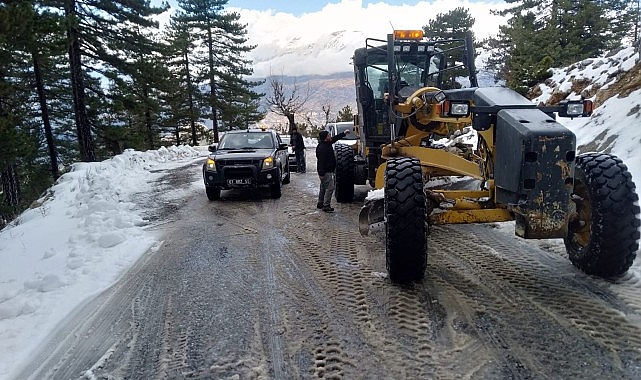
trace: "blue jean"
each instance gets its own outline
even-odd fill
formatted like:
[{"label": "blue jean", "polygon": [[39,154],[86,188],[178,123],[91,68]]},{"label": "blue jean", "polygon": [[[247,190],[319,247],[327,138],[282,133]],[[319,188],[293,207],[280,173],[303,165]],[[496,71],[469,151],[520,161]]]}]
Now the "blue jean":
[{"label": "blue jean", "polygon": [[297,172],[306,172],[306,171],[305,149],[301,150],[295,151],[296,160],[297,164]]},{"label": "blue jean", "polygon": [[335,187],[335,173],[326,173],[320,180],[320,187],[318,197],[318,204],[322,203],[324,207],[325,206],[330,206],[332,197]]}]

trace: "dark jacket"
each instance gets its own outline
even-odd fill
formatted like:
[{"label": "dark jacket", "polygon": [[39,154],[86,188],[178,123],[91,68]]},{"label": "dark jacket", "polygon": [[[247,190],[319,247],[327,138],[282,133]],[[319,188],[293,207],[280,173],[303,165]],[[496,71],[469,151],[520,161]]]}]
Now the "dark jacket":
[{"label": "dark jacket", "polygon": [[336,168],[336,159],[332,144],[342,138],[346,136],[345,132],[338,134],[331,139],[331,143],[326,141],[320,141],[316,148],[317,167],[317,171],[319,176],[323,176],[329,172],[334,172]]},{"label": "dark jacket", "polygon": [[298,132],[293,132],[291,135],[291,144],[294,148],[292,149],[295,151],[300,151],[305,149],[304,141],[302,135]]}]

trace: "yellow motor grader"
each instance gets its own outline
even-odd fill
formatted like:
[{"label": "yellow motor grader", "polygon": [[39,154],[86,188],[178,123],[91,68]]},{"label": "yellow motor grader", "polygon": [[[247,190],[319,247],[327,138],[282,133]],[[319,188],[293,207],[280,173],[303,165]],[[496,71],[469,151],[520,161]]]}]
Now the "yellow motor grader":
[{"label": "yellow motor grader", "polygon": [[[430,225],[515,221],[515,234],[524,238],[563,238],[572,263],[586,273],[606,277],[623,274],[632,264],[638,248],[640,224],[638,198],[632,178],[623,162],[614,155],[603,153],[576,154],[576,137],[571,131],[556,121],[556,117],[590,116],[593,104],[588,100],[564,101],[554,106],[539,107],[513,90],[501,87],[479,87],[474,62],[475,54],[471,37],[444,40],[426,39],[420,31],[395,31],[387,36],[387,40],[367,39],[365,47],[356,50],[353,57],[358,113],[355,119],[355,132],[359,140],[356,147],[337,144],[336,197],[338,202],[353,201],[355,184],[368,184],[381,191],[371,191],[359,216],[361,233],[366,234],[373,225],[384,226],[387,268],[390,279],[395,282],[419,281],[424,277],[427,261],[427,241]],[[469,131],[476,137],[471,143],[458,141],[453,137]]]}]

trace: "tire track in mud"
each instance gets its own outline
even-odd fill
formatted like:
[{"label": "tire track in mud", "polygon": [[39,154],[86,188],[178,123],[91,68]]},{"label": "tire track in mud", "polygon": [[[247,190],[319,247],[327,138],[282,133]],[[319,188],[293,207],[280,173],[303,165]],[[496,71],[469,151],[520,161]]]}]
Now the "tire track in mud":
[{"label": "tire track in mud", "polygon": [[[216,241],[209,249],[213,258],[212,262],[191,264],[198,267],[209,266],[211,271],[206,275],[219,289],[210,294],[206,292],[196,299],[210,306],[199,308],[189,307],[193,314],[184,323],[196,324],[191,329],[199,334],[197,344],[191,343],[189,348],[191,371],[182,373],[180,378],[232,378],[236,376],[243,378],[262,378],[271,377],[269,367],[277,374],[283,366],[278,346],[272,343],[277,335],[278,325],[271,313],[273,299],[265,296],[271,292],[272,282],[267,280],[271,265],[265,254],[269,253],[272,243],[264,234],[265,227],[260,219],[262,203],[235,199],[232,210],[227,205],[216,202],[207,204],[215,218],[208,220],[215,230]],[[238,208],[251,217],[242,222],[238,220]],[[259,308],[252,307],[258,300],[266,302]],[[269,310],[269,318],[265,322],[263,310]],[[207,288],[208,284],[202,284],[199,288]],[[209,237],[203,237],[203,241],[207,241]],[[209,261],[201,256],[200,260]]]},{"label": "tire track in mud", "polygon": [[102,372],[105,366],[109,366],[109,358],[122,351],[125,346],[134,339],[135,334],[131,332],[133,315],[147,290],[141,286],[136,277],[144,278],[143,283],[149,283],[153,281],[145,267],[152,258],[144,255],[120,281],[95,298],[89,300],[77,308],[53,334],[38,352],[34,353],[32,362],[18,375],[18,379],[35,379],[50,378],[73,379]]},{"label": "tire track in mud", "polygon": [[[628,322],[624,316],[632,311],[605,288],[599,285],[599,280],[582,275],[558,257],[550,256],[530,246],[525,246],[485,229],[472,234],[469,226],[433,228],[429,241],[430,251],[428,270],[435,266],[437,270],[435,282],[441,287],[450,288],[459,294],[458,299],[471,314],[466,317],[475,325],[477,333],[491,341],[511,373],[523,377],[530,377],[534,374],[552,377],[562,374],[569,377],[598,377],[618,374],[623,378],[640,376],[641,372],[641,332],[638,327]],[[558,357],[561,352],[573,354],[569,361]]]},{"label": "tire track in mud", "polygon": [[[367,375],[375,377],[377,373],[383,378],[400,378],[433,377],[435,363],[432,357],[433,324],[430,320],[429,305],[422,295],[412,290],[393,286],[381,274],[381,268],[373,268],[370,258],[373,252],[368,252],[368,245],[360,235],[356,237],[353,230],[342,226],[353,227],[353,221],[338,221],[337,227],[326,230],[327,238],[313,234],[293,234],[296,238],[290,242],[292,249],[304,257],[313,277],[321,286],[325,297],[331,297],[336,307],[328,313],[338,320],[346,320],[350,333],[342,338],[344,347],[349,344],[345,340],[359,341],[372,350],[368,359],[359,358],[359,366],[368,368]],[[312,212],[307,215],[321,225],[331,220],[344,217],[337,215],[328,216],[323,213]],[[323,295],[310,290],[316,303]],[[351,217],[356,214],[349,208],[343,213]],[[353,368],[343,366],[345,373],[353,374]],[[348,351],[346,355],[353,356],[353,352]]]},{"label": "tire track in mud", "polygon": [[[616,287],[615,291],[629,307],[635,311],[635,315],[626,315],[632,324],[634,322],[637,326],[641,326],[641,297],[638,295],[641,294],[641,280],[638,276],[629,272],[619,278],[611,280],[614,282],[609,286],[612,288]],[[636,260],[641,260],[640,254],[637,254]]]},{"label": "tire track in mud", "polygon": [[[281,271],[279,280],[289,292],[284,293],[284,302],[288,305],[283,314],[283,320],[289,343],[287,349],[290,356],[295,358],[295,367],[299,368],[298,378],[305,378],[312,377],[316,378],[341,379],[345,377],[345,373],[355,366],[346,353],[342,338],[347,332],[340,322],[334,319],[335,313],[334,308],[325,301],[330,296],[318,289],[315,276],[308,276],[308,263],[305,259],[304,253],[317,249],[322,240],[322,235],[311,235],[311,240],[302,245],[292,244],[291,240],[287,242],[283,254],[282,266],[291,270]],[[298,209],[286,208],[278,223],[286,222],[291,226],[292,216],[296,215],[305,217],[312,215]],[[293,228],[296,237],[302,237],[299,229]]]},{"label": "tire track in mud", "polygon": [[170,293],[167,298],[167,303],[166,310],[164,314],[164,324],[162,334],[161,351],[159,360],[160,364],[159,373],[159,377],[164,378],[168,378],[171,374],[182,373],[188,366],[188,357],[187,350],[189,339],[189,332],[187,328],[178,322],[176,315],[176,293]]},{"label": "tire track in mud", "polygon": [[[610,291],[615,284],[590,278],[575,271],[568,261],[518,242],[488,228],[460,226],[433,227],[429,240],[428,268],[424,282],[406,286],[393,285],[386,277],[384,242],[358,234],[357,217],[360,204],[337,204],[334,215],[316,210],[314,190],[303,174],[285,188],[281,199],[250,199],[231,193],[216,202],[207,202],[204,193],[186,201],[172,218],[166,242],[117,285],[84,308],[89,320],[72,320],[65,331],[80,337],[56,336],[69,341],[55,349],[57,361],[47,361],[54,370],[38,373],[73,378],[89,367],[94,378],[223,379],[231,378],[422,379],[641,378],[639,367],[638,294],[623,298]],[[95,345],[82,339],[108,337]],[[620,279],[626,284],[638,280]]]}]

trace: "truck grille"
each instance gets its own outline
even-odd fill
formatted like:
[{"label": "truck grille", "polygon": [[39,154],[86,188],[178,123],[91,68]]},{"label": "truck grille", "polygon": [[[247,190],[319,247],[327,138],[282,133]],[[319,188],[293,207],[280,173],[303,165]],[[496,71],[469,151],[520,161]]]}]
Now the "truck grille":
[{"label": "truck grille", "polygon": [[250,167],[224,167],[225,178],[229,179],[250,178],[254,178],[254,170]]},{"label": "truck grille", "polygon": [[226,159],[224,160],[218,160],[217,159],[216,164],[222,166],[220,167],[231,166],[250,166],[248,165],[254,166],[258,168],[260,165],[260,160],[246,160],[230,159]]},{"label": "truck grille", "polygon": [[257,174],[260,170],[262,160],[256,159],[252,160],[242,159],[223,159],[215,161],[218,169],[223,175],[226,180],[237,179],[242,179],[253,178],[255,181]]}]

